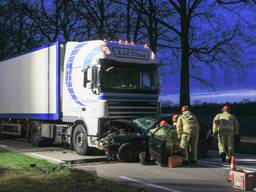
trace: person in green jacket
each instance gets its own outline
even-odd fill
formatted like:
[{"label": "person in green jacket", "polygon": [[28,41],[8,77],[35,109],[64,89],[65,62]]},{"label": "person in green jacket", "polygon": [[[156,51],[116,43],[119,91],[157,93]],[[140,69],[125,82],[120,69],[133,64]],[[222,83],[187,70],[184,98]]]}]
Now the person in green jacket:
[{"label": "person in green jacket", "polygon": [[239,133],[239,125],[237,120],[235,116],[229,112],[231,111],[230,106],[226,105],[225,104],[222,108],[222,113],[217,114],[214,119],[213,122],[213,135],[218,137],[218,142],[219,154],[220,156],[222,161],[225,162],[227,157],[228,159],[229,164],[231,160],[231,157],[234,153],[234,139]]},{"label": "person in green jacket", "polygon": [[186,106],[182,106],[182,115],[180,116],[179,117],[176,125],[177,129],[178,138],[180,138],[180,147],[182,150],[184,158],[184,164],[188,164],[189,162],[194,165],[197,161],[198,157],[198,147],[199,131],[200,127],[199,122],[196,116],[189,111],[189,106],[185,105]]},{"label": "person in green jacket", "polygon": [[174,114],[171,116],[172,122],[172,129],[170,130],[171,140],[171,147],[170,147],[172,152],[172,156],[174,154],[179,154],[181,150],[180,147],[180,138],[178,138],[177,129],[177,123],[179,115],[178,114]]},{"label": "person in green jacket", "polygon": [[167,131],[168,131],[169,126],[167,121],[166,120],[162,120],[158,123],[160,124],[155,128],[150,130],[149,132],[154,135],[161,137],[162,136],[164,137],[165,136]]},{"label": "person in green jacket", "polygon": [[172,122],[172,124],[175,129],[176,129],[176,127],[179,115],[175,113],[171,116]]}]

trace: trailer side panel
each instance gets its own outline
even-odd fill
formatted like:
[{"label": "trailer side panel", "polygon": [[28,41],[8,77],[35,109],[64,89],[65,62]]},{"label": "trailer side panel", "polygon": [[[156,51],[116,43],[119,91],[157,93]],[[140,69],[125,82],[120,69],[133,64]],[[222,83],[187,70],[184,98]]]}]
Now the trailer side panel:
[{"label": "trailer side panel", "polygon": [[59,80],[60,72],[59,65],[59,43],[55,43],[31,51],[31,52],[5,60],[0,63],[0,118],[30,119],[55,120],[60,118],[59,105],[59,89],[60,91]]}]

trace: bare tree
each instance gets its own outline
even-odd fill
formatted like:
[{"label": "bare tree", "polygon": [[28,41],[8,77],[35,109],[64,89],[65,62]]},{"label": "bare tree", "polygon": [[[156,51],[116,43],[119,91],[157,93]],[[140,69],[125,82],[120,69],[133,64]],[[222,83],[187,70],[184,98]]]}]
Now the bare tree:
[{"label": "bare tree", "polygon": [[[134,1],[126,0],[125,1],[119,0],[112,0],[112,2],[122,5],[127,8],[127,13],[125,16],[127,22],[126,23],[126,29],[127,39],[133,39],[134,42],[140,41],[149,42],[149,44],[152,50],[156,53],[157,49],[157,43],[160,38],[159,38],[163,33],[162,27],[158,25],[159,18],[164,18],[163,14],[164,10],[163,12],[164,7],[162,2],[159,2],[155,0],[132,0]],[[131,15],[131,9],[133,13]],[[134,38],[130,38],[131,35]],[[134,22],[129,22],[132,20]]]},{"label": "bare tree", "polygon": [[119,34],[120,28],[123,22],[123,18],[119,12],[120,11],[116,11],[120,8],[118,6],[112,3],[108,0],[97,0],[93,1],[87,0],[78,0],[73,3],[73,6],[75,10],[81,17],[83,21],[88,24],[87,26],[90,30],[90,35],[89,39],[104,39],[106,38],[115,39],[118,34]]},{"label": "bare tree", "polygon": [[7,34],[8,34],[9,27],[8,20],[8,13],[7,8],[8,4],[6,2],[2,1],[1,3],[0,1],[0,26],[1,24],[0,31],[0,58],[2,58],[8,55],[8,45],[7,43],[9,39]]},{"label": "bare tree", "polygon": [[60,0],[54,0],[54,1],[51,6],[47,7],[46,5],[46,1],[45,0],[41,0],[38,2],[30,5],[30,7],[27,7],[26,10],[27,13],[30,17],[37,25],[41,34],[46,38],[48,42],[53,42],[57,41],[60,33],[60,27],[59,29],[60,23],[60,14],[62,5],[62,1]]},{"label": "bare tree", "polygon": [[37,33],[37,27],[34,21],[29,18],[24,11],[24,6],[28,6],[29,2],[21,2],[13,0],[6,0],[1,2],[2,9],[0,17],[1,27],[0,33],[1,33],[0,37],[1,51],[1,57],[12,55],[16,53],[20,53],[27,50],[39,45],[41,42],[41,37]]},{"label": "bare tree", "polygon": [[[238,37],[241,37],[241,32],[239,24],[228,26],[224,23],[218,23],[216,10],[220,8],[216,2],[210,2],[199,0],[195,0],[191,1],[185,0],[178,1],[174,0],[169,0],[166,7],[168,7],[170,14],[163,19],[158,17],[155,18],[159,25],[163,26],[169,31],[168,35],[164,41],[161,39],[164,44],[160,44],[160,46],[168,48],[180,55],[180,105],[190,104],[190,77],[206,85],[211,85],[208,81],[204,79],[202,75],[194,73],[203,65],[207,65],[214,73],[217,66],[223,70],[223,71],[227,78],[230,69],[236,69],[244,71],[246,64],[242,62],[240,58],[242,53],[239,44]],[[140,7],[140,11],[148,16],[150,15],[146,9],[147,8]],[[168,42],[168,38],[172,40]]]},{"label": "bare tree", "polygon": [[82,24],[80,16],[74,10],[72,5],[72,1],[66,0],[55,0],[50,2],[45,0],[40,0],[29,6],[25,8],[26,12],[29,16],[37,25],[40,32],[42,36],[46,38],[48,42],[54,42],[58,40],[63,40],[67,41],[81,38],[82,33],[86,30],[82,28]]}]

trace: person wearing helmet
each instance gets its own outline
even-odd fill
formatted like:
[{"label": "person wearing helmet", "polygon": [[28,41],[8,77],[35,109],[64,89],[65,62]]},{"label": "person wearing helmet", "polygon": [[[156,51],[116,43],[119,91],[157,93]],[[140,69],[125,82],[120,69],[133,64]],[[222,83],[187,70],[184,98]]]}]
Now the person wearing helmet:
[{"label": "person wearing helmet", "polygon": [[[161,120],[156,126],[155,128],[151,129],[150,129],[149,133],[155,135],[156,133],[159,134],[161,134],[162,131],[159,129],[161,129],[168,125],[168,122],[165,120]],[[156,132],[160,132],[158,133]]]},{"label": "person wearing helmet", "polygon": [[229,105],[224,105],[222,108],[222,113],[217,114],[214,119],[213,122],[213,135],[218,137],[218,144],[219,154],[223,162],[226,162],[226,158],[228,158],[228,162],[230,163],[231,159],[231,157],[234,153],[234,139],[239,133],[239,124],[236,118],[233,114],[230,113],[231,109]]},{"label": "person wearing helmet", "polygon": [[177,123],[176,128],[177,126],[177,130],[178,138],[180,138],[180,147],[182,150],[184,160],[184,164],[188,164],[189,163],[194,164],[197,162],[198,156],[198,147],[199,131],[200,127],[199,122],[196,116],[190,112],[189,107],[190,106],[184,105],[186,106],[182,106],[181,111],[182,111],[182,115],[178,117]]},{"label": "person wearing helmet", "polygon": [[157,129],[153,132],[153,134],[159,137],[164,136],[165,136],[167,131],[169,127],[168,122],[165,120],[161,120],[159,123],[159,125]]},{"label": "person wearing helmet", "polygon": [[160,128],[161,127],[164,126],[168,124],[166,120],[161,120],[159,123]]},{"label": "person wearing helmet", "polygon": [[173,127],[170,131],[170,132],[169,136],[170,135],[169,139],[170,139],[169,145],[171,154],[179,154],[180,156],[180,150],[181,152],[180,145],[180,139],[178,138],[177,131],[177,125],[176,127],[179,115],[175,113],[170,117],[172,122],[172,127]]},{"label": "person wearing helmet", "polygon": [[175,129],[176,129],[176,127],[179,115],[175,113],[171,116],[172,122],[172,124]]}]

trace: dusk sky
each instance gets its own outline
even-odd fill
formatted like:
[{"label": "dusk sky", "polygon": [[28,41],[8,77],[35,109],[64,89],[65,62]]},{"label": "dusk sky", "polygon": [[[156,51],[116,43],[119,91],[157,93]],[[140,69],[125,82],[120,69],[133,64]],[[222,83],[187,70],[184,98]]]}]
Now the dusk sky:
[{"label": "dusk sky", "polygon": [[[239,33],[233,43],[233,48],[239,47],[241,50],[239,56],[240,63],[243,63],[246,67],[243,72],[237,68],[229,70],[227,66],[235,65],[232,59],[238,57],[231,52],[227,46],[221,47],[227,52],[226,55],[230,59],[222,58],[222,54],[218,53],[219,60],[226,60],[225,65],[221,67],[226,68],[228,80],[224,76],[223,71],[218,63],[208,62],[213,64],[211,69],[205,65],[206,62],[201,62],[195,59],[194,55],[190,57],[191,74],[207,81],[211,83],[211,86],[203,85],[191,78],[191,103],[210,102],[219,102],[217,103],[248,101],[256,101],[256,18],[256,6],[253,6],[249,3],[245,3],[224,7],[212,0],[201,1],[200,5],[196,10],[194,17],[191,19],[190,38],[190,48],[212,47],[215,43],[220,42],[225,34],[231,32],[235,26],[239,25]],[[23,25],[25,33],[31,30],[32,37],[27,37],[23,35],[16,37],[19,33],[8,34],[10,29],[15,31],[19,29],[19,21],[16,26],[11,24],[9,29],[1,37],[9,43],[24,37],[23,44],[18,43],[10,46],[9,53],[4,49],[3,53],[10,54],[19,53],[48,42],[49,41],[53,42],[59,40],[65,42],[65,37],[67,41],[86,41],[86,40],[103,38],[101,31],[95,26],[100,26],[101,22],[101,18],[95,20],[95,15],[99,10],[96,1],[90,1],[95,10],[86,15],[89,10],[79,8],[78,11],[74,11],[72,6],[67,6],[73,12],[67,20],[68,22],[66,26],[62,22],[65,15],[59,14],[59,25],[57,28],[55,22],[50,22],[49,17],[56,17],[56,2],[63,3],[62,1],[37,1],[31,0],[32,4],[37,2],[39,4],[34,7],[35,11],[31,16],[33,23],[27,26]],[[167,48],[163,49],[159,45],[157,48],[157,57],[161,64],[165,64],[165,67],[161,66],[161,91],[160,100],[169,100],[176,104],[179,104],[180,82],[180,55],[181,55],[179,35],[175,35],[174,30],[169,30],[162,25],[158,25],[158,39],[157,44]],[[103,28],[105,33],[116,38],[111,40],[123,39],[124,41],[127,35],[123,29],[126,20],[122,20],[124,24],[114,18],[108,17]],[[163,19],[163,21],[180,31],[180,16],[175,11]],[[145,43],[150,43],[147,32],[141,24],[138,42]],[[40,12],[40,2],[43,2],[47,11],[48,15],[38,17],[37,10]],[[118,13],[117,11],[120,5],[112,4],[107,11],[111,13],[110,15]],[[84,25],[87,22],[93,23],[88,31]],[[158,5],[169,5],[168,1],[158,0],[163,3]],[[20,17],[15,15],[12,19],[14,21]],[[82,19],[77,22],[73,19],[77,17]],[[39,22],[40,27],[34,28],[33,25],[38,25]],[[161,14],[167,15],[163,9]],[[135,10],[133,16],[137,17]],[[52,35],[57,31],[54,29],[58,29],[56,35]],[[116,31],[117,26],[121,29]],[[88,6],[81,6],[87,9]],[[14,10],[11,6],[9,10]],[[59,7],[61,12],[63,7]],[[63,32],[67,32],[66,37]],[[136,26],[131,25],[132,29]],[[131,37],[135,34],[130,33]],[[107,6],[112,3],[106,3]],[[31,38],[29,41],[25,38]],[[7,15],[6,19],[10,19]]]},{"label": "dusk sky", "polygon": [[[223,72],[220,70],[214,83],[214,88],[209,88],[205,86],[200,84],[196,80],[191,80],[191,103],[193,104],[196,100],[200,100],[202,102],[215,102],[219,103],[232,102],[238,102],[249,99],[251,101],[256,101],[256,66],[254,65],[243,74],[241,78],[238,78],[238,75],[234,72],[230,74],[230,80],[227,82],[223,76]],[[162,75],[161,82],[162,84],[161,89],[161,93],[160,100],[169,100],[177,104],[178,104],[179,100],[179,85],[180,85],[179,81],[180,75],[178,74],[166,74]],[[206,79],[208,74],[204,73],[202,74]],[[204,70],[207,71],[207,69]]]},{"label": "dusk sky", "polygon": [[[202,102],[215,102],[219,103],[249,101],[256,101],[256,41],[252,40],[245,43],[245,40],[241,40],[242,50],[243,53],[240,60],[248,64],[244,72],[233,70],[231,69],[228,73],[229,80],[226,79],[222,70],[217,65],[214,72],[209,70],[206,66],[199,64],[199,69],[196,73],[196,75],[211,82],[213,86],[209,87],[201,84],[197,81],[191,79],[191,104]],[[171,67],[167,68],[161,67],[161,93],[160,100],[168,100],[178,104],[179,102],[180,71],[179,66],[179,60],[175,61],[168,58],[169,54],[164,50],[160,50],[158,54],[158,58],[170,63],[171,63]],[[239,12],[239,17],[237,12],[223,11],[219,12],[221,21],[223,25],[231,26],[238,22],[242,21],[246,25],[243,25],[243,32],[250,37],[254,36],[256,28],[255,25],[255,11],[248,9],[244,9]],[[198,23],[202,30],[206,31],[212,26],[208,26],[203,23]]]}]

